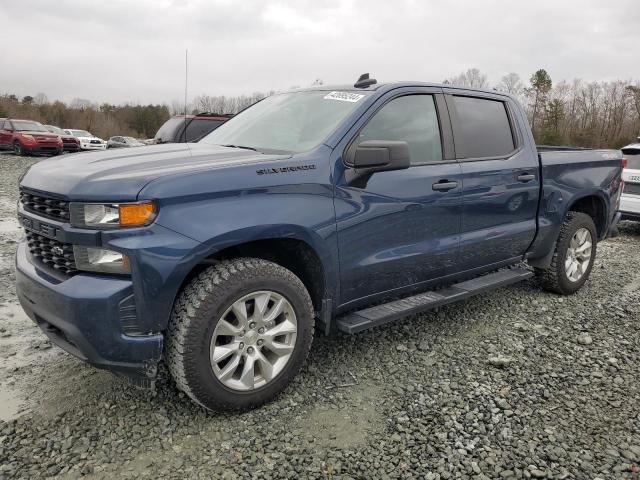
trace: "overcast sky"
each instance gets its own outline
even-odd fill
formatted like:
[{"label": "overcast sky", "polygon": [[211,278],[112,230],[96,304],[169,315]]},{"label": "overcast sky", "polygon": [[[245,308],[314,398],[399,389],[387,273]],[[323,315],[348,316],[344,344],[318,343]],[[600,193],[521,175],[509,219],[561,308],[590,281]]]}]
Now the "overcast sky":
[{"label": "overcast sky", "polygon": [[640,79],[640,0],[535,0],[531,1],[473,0],[300,0],[278,1],[239,0],[32,0],[0,1],[0,93],[14,93],[20,96],[44,93],[51,99],[69,101],[77,97],[99,102],[124,103],[170,103],[184,96],[184,51],[189,49],[189,95],[232,95],[310,85],[318,77],[326,83],[353,83],[361,72],[369,72],[379,80],[418,80],[439,82],[474,66],[486,73],[495,85],[503,74],[514,71],[526,80],[536,68],[546,68],[553,80],[580,78],[589,80]]}]

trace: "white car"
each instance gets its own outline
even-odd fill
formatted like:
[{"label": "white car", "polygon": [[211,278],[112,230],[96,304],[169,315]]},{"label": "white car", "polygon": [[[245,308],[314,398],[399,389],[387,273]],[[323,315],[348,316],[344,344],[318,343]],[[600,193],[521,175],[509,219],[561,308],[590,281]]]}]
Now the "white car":
[{"label": "white car", "polygon": [[88,132],[84,130],[72,129],[64,129],[66,133],[75,137],[79,140],[81,150],[106,150],[108,144],[103,140]]},{"label": "white car", "polygon": [[637,143],[631,144],[621,149],[625,158],[627,159],[627,165],[623,172],[623,179],[625,184],[619,208],[622,215],[622,219],[640,221],[640,136]]}]

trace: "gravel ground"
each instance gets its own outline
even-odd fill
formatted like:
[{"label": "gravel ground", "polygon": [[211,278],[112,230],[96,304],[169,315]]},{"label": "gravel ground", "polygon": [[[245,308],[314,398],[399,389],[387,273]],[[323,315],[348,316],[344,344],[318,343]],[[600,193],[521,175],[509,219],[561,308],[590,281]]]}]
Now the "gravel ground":
[{"label": "gravel ground", "polygon": [[163,371],[155,392],[134,389],[110,374],[90,368],[52,346],[16,305],[12,260],[18,233],[14,217],[18,176],[33,160],[3,154],[0,158],[0,385],[0,478],[172,478],[417,478],[432,479],[463,478],[516,478],[637,479],[640,454],[640,336],[637,327],[640,316],[640,224],[623,223],[620,236],[601,243],[590,282],[574,297],[562,297],[542,292],[532,280],[354,337],[340,335],[316,339],[305,368],[288,390],[273,403],[246,414],[207,414],[174,388]]}]

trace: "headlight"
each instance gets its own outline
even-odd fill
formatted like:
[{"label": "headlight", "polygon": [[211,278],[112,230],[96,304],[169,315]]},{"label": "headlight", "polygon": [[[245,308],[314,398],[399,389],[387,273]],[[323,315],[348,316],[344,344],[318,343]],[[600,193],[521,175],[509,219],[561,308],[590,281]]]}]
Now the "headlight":
[{"label": "headlight", "polygon": [[79,270],[95,272],[107,273],[126,274],[130,273],[130,265],[128,257],[121,253],[105,249],[92,247],[87,247],[74,244],[73,249],[76,266]]},{"label": "headlight", "polygon": [[148,201],[143,202],[111,204],[78,203],[72,202],[70,205],[70,220],[72,225],[76,227],[81,227],[105,229],[111,228],[143,226],[148,225],[155,219],[156,213],[156,206],[154,202]]}]

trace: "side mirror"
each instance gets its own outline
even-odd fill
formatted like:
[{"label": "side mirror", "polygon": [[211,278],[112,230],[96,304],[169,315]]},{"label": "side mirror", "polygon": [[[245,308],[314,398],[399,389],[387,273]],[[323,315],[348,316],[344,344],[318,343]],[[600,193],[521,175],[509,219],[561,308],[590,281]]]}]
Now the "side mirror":
[{"label": "side mirror", "polygon": [[410,164],[410,157],[408,143],[404,141],[394,141],[369,140],[359,143],[355,148],[351,165],[356,169],[370,169],[374,171],[382,171],[395,170],[409,168]]},{"label": "side mirror", "polygon": [[345,172],[347,182],[351,185],[361,188],[364,188],[372,174],[376,172],[406,169],[410,167],[410,156],[408,143],[404,141],[367,140],[359,143],[348,151],[345,158],[346,162],[351,168]]}]

